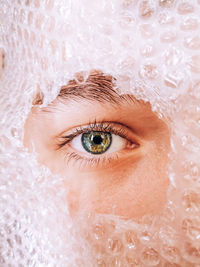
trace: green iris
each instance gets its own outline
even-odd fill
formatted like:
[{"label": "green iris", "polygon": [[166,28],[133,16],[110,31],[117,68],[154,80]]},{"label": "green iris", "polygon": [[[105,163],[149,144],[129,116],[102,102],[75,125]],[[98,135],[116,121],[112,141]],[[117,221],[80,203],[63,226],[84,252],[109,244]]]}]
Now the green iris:
[{"label": "green iris", "polygon": [[112,136],[110,133],[98,131],[89,131],[91,132],[83,133],[81,138],[82,144],[85,150],[90,153],[95,154],[101,154],[106,152],[109,148],[112,142]]}]

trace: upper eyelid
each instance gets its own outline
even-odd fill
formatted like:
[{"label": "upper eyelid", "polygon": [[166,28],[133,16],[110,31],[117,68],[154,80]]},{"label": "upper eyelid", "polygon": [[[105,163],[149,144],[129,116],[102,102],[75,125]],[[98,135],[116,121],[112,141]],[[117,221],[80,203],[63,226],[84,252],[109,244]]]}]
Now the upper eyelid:
[{"label": "upper eyelid", "polygon": [[[59,138],[64,137],[66,132],[68,132],[72,134],[75,132],[78,132],[79,130],[81,131],[85,129],[89,129],[89,126],[91,130],[96,127],[100,126],[101,128],[106,130],[107,127],[103,128],[103,127],[106,123],[108,126],[108,127],[114,125],[120,126],[125,128],[130,131],[135,132],[134,129],[133,129],[130,127],[129,126],[117,121],[112,121],[102,120],[98,122],[97,122],[96,118],[94,121],[90,121],[86,124],[82,125],[78,125],[71,128],[66,131],[66,130],[61,133],[55,137]],[[74,130],[75,128],[75,131]]]}]

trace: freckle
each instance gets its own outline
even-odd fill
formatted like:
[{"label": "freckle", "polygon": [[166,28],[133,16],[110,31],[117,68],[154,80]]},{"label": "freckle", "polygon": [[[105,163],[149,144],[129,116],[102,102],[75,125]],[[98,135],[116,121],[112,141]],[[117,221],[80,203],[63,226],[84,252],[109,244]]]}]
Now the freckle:
[{"label": "freckle", "polygon": [[185,38],[184,43],[185,47],[190,48],[188,49],[193,49],[195,50],[200,49],[200,37],[198,36],[194,36],[196,37],[189,37]]}]

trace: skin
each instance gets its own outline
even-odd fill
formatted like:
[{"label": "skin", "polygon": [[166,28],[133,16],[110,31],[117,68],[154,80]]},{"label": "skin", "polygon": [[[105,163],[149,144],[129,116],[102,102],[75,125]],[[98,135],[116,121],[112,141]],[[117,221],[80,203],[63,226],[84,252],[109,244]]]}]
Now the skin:
[{"label": "skin", "polygon": [[[147,214],[158,214],[162,211],[163,207],[166,202],[166,194],[169,183],[166,171],[168,159],[167,156],[169,149],[169,131],[165,122],[161,120],[153,113],[149,104],[137,101],[132,97],[127,101],[122,101],[118,104],[111,104],[108,102],[101,103],[84,99],[61,101],[57,99],[46,108],[33,107],[26,121],[25,130],[24,145],[28,148],[30,152],[36,151],[40,163],[46,165],[53,173],[61,175],[65,180],[65,185],[68,189],[68,194],[66,197],[66,204],[68,204],[72,217],[76,217],[79,213],[86,213],[95,212],[103,214],[114,214],[126,219],[138,219]],[[87,125],[92,121],[101,122],[115,122],[116,126],[127,129],[129,141],[123,138],[123,142],[126,144],[125,148],[115,152],[99,155],[93,155],[87,152],[81,152],[74,148],[72,142],[58,149],[57,145],[61,136],[82,125]],[[74,158],[70,159],[65,153],[73,152],[85,159],[79,160]],[[100,158],[99,164],[92,163],[91,159],[96,158]],[[133,146],[137,142],[137,147]]]}]

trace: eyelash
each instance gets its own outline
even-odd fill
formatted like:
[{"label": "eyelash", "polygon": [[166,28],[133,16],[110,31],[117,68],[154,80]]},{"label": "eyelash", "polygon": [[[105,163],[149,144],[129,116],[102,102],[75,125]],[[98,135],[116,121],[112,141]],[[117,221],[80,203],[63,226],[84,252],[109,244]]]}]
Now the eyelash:
[{"label": "eyelash", "polygon": [[[128,130],[124,128],[127,127],[123,125],[118,123],[114,123],[120,128],[116,129],[113,124],[113,122],[103,122],[97,123],[96,120],[92,123],[87,124],[89,125],[77,127],[71,134],[60,137],[61,141],[56,145],[58,145],[58,149],[62,149],[64,146],[68,144],[77,136],[90,131],[97,131],[108,132],[112,134],[115,134],[121,137],[126,139],[130,144],[134,144],[138,145],[138,142],[131,140],[128,137]],[[114,155],[109,154],[109,156],[104,155],[98,156],[88,157],[84,157],[74,152],[65,152],[65,155],[67,162],[73,160],[82,164],[85,163],[91,166],[97,166],[108,163],[113,160],[117,160],[119,157],[119,153],[115,151]]]}]

